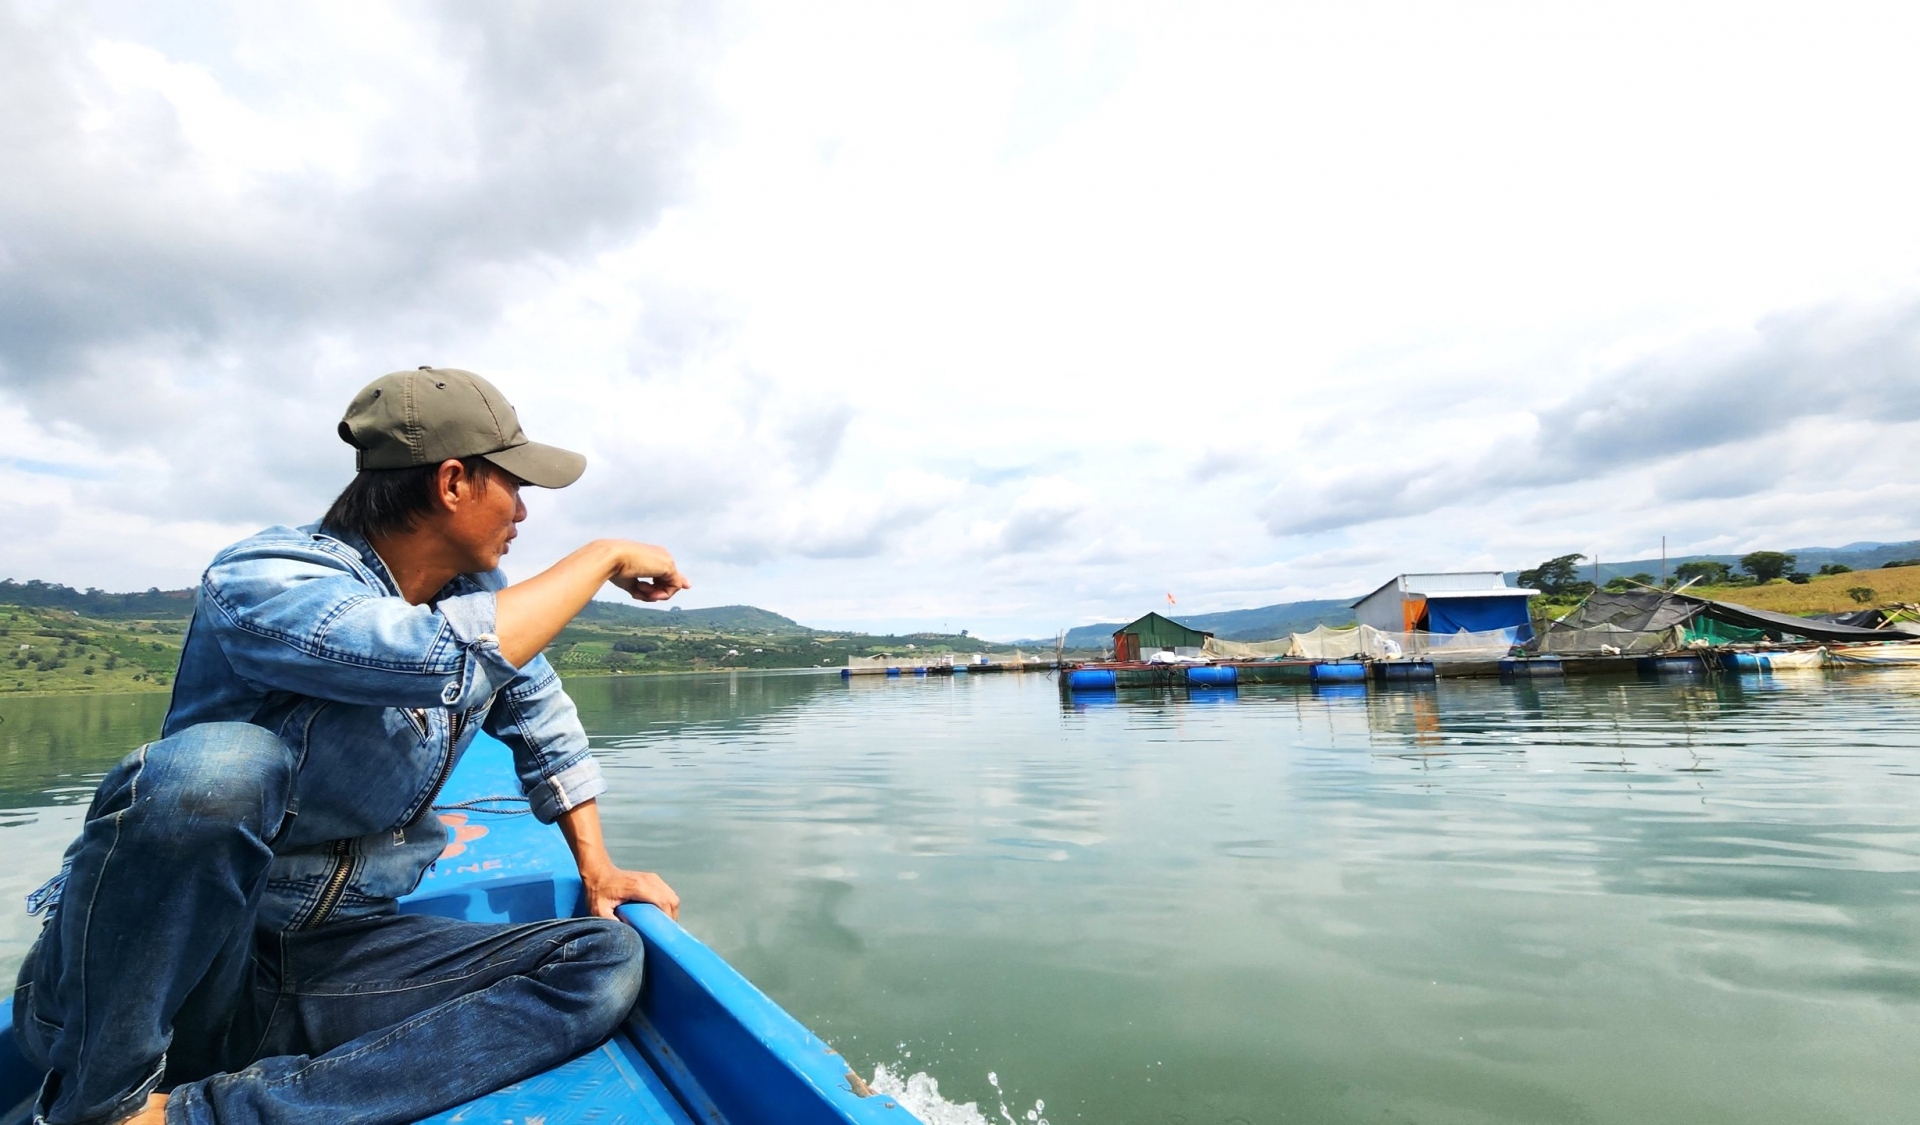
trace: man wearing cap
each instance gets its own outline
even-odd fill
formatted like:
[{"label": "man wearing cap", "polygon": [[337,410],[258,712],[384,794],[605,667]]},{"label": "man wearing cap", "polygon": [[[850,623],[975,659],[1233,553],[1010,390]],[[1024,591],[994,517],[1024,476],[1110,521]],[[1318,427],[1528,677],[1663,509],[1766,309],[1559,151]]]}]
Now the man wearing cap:
[{"label": "man wearing cap", "polygon": [[[121,1122],[395,1122],[419,1119],[545,1069],[606,1037],[629,1010],[640,988],[640,943],[612,912],[622,902],[649,902],[677,915],[678,898],[658,876],[616,868],[602,841],[595,797],[606,788],[574,709],[541,651],[606,581],[645,601],[664,600],[688,585],[665,550],[629,541],[597,540],[530,579],[510,585],[497,568],[524,517],[521,487],[565,488],[583,473],[584,457],[526,439],[512,407],[489,383],[463,370],[424,368],[379,378],[355,396],[338,433],[357,450],[357,475],[316,525],[270,528],[218,553],[203,578],[161,740],[134,751],[103,780],[59,876],[34,896],[50,916],[22,969],[14,1007],[17,1041],[48,1073],[35,1118],[53,1125]],[[534,816],[560,825],[579,867],[592,917],[499,926],[396,913],[396,899],[414,888],[448,841],[432,802],[466,746],[483,729],[507,744]]]}]

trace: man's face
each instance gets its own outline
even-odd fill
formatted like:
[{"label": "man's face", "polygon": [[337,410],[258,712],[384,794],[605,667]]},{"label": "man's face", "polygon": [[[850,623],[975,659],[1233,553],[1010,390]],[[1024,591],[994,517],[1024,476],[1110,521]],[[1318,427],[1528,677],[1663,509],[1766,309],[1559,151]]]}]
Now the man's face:
[{"label": "man's face", "polygon": [[493,570],[510,548],[510,542],[517,534],[517,524],[528,516],[527,510],[520,498],[521,482],[499,469],[478,478],[466,477],[458,485],[460,502],[452,507],[444,527],[444,534],[449,544],[466,557],[462,572],[475,573]]}]

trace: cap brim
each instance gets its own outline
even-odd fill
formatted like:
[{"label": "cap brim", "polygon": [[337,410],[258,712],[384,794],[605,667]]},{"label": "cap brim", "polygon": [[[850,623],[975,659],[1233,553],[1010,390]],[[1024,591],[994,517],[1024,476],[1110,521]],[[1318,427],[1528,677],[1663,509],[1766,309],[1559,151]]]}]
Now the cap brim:
[{"label": "cap brim", "polygon": [[584,472],[586,461],[584,455],[540,443],[528,442],[523,444],[483,455],[490,462],[528,484],[549,489],[563,488],[575,482]]}]

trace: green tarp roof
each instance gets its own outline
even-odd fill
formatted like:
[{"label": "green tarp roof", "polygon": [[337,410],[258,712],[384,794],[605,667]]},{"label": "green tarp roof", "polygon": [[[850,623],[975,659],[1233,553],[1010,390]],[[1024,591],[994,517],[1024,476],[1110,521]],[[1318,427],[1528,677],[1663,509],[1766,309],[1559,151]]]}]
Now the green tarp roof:
[{"label": "green tarp roof", "polygon": [[1193,629],[1155,613],[1149,613],[1116,631],[1114,635],[1138,634],[1142,646],[1170,648],[1201,646],[1211,633]]}]

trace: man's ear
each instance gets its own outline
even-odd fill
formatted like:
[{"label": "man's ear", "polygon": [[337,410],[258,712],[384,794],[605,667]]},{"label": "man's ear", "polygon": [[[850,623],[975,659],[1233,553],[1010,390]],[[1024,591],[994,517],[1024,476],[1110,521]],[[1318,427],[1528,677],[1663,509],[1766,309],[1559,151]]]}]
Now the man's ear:
[{"label": "man's ear", "polygon": [[462,486],[469,491],[473,488],[473,479],[467,473],[463,464],[458,459],[448,459],[439,465],[436,473],[433,497],[434,505],[441,510],[452,511],[461,499],[467,498],[462,495]]}]

